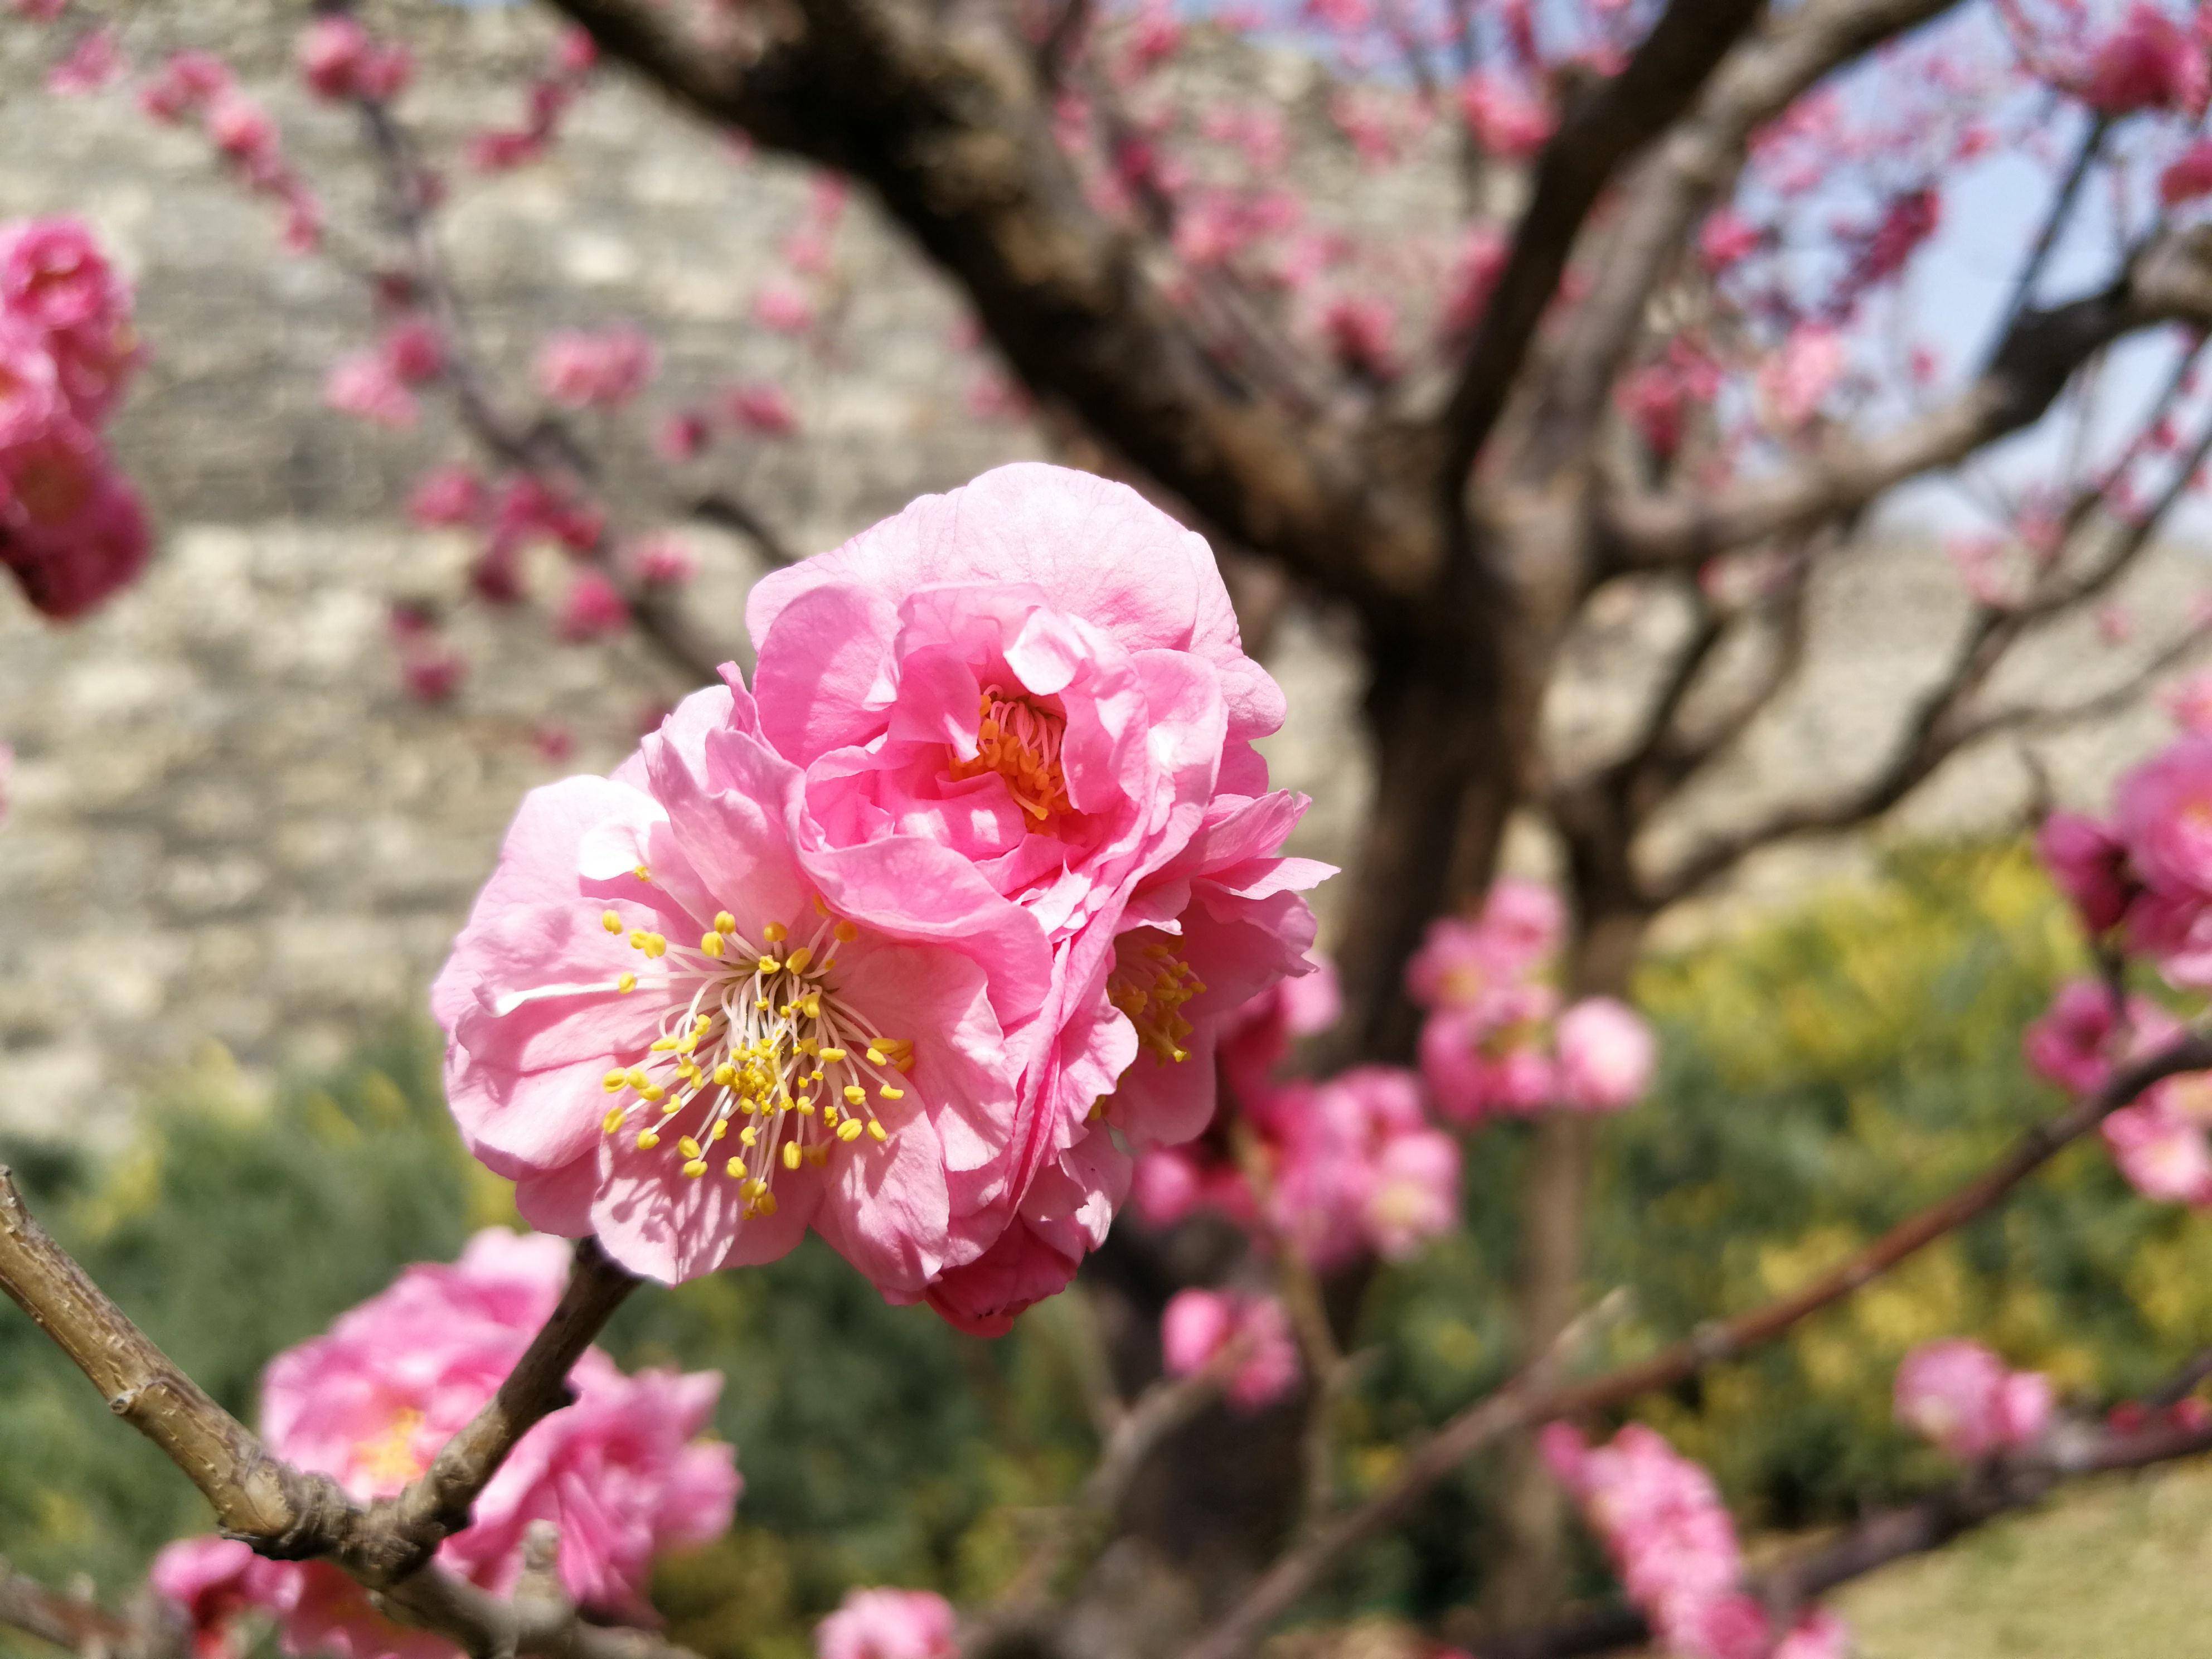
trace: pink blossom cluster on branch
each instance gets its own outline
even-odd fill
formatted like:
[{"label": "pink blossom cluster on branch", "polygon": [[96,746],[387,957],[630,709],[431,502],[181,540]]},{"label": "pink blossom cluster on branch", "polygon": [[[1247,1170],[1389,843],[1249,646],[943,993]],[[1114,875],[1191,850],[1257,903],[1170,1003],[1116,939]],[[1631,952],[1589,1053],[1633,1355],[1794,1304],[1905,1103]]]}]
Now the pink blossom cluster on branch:
[{"label": "pink blossom cluster on branch", "polygon": [[2001,1452],[2029,1449],[2039,1440],[2051,1423],[2054,1401],[2051,1380],[2041,1372],[2010,1370],[1988,1347],[1965,1339],[1943,1339],[1914,1348],[1899,1365],[1894,1379],[1894,1409],[1897,1420],[1961,1462],[1975,1462]]},{"label": "pink blossom cluster on branch", "polygon": [[[1286,1247],[1315,1268],[1328,1272],[1363,1258],[1401,1259],[1458,1223],[1461,1153],[1457,1143],[1430,1121],[1418,1078],[1403,1068],[1376,1065],[1356,1067],[1324,1080],[1284,1079],[1276,1075],[1294,1039],[1333,1025],[1340,1011],[1334,969],[1322,963],[1312,975],[1283,981],[1243,1009],[1219,1046],[1224,1109],[1201,1139],[1147,1151],[1138,1162],[1132,1189],[1139,1213],[1148,1224],[1164,1228],[1200,1212],[1217,1213],[1256,1232],[1264,1244]],[[1251,1182],[1255,1163],[1265,1190],[1255,1199]],[[1235,1140],[1248,1136],[1249,1153],[1241,1156]]]},{"label": "pink blossom cluster on branch", "polygon": [[1506,878],[1494,885],[1480,913],[1472,920],[1449,917],[1435,921],[1407,970],[1408,994],[1428,1012],[1419,1041],[1422,1073],[1440,1111],[1452,1121],[1470,1126],[1496,1116],[1524,1115],[1549,1108],[1594,1113],[1613,1112],[1635,1104],[1650,1087],[1656,1060],[1656,1041],[1643,1019],[1617,999],[1591,996],[1561,1011],[1559,994],[1549,980],[1562,933],[1563,914],[1557,895],[1538,884]]},{"label": "pink blossom cluster on branch", "polygon": [[70,217],[0,223],[0,557],[30,603],[45,615],[63,620],[80,617],[138,576],[149,554],[150,538],[139,496],[112,461],[101,434],[141,357],[131,321],[131,292],[82,223]]},{"label": "pink blossom cluster on branch", "polygon": [[[228,169],[252,192],[270,198],[283,212],[283,240],[293,252],[307,253],[320,246],[325,222],[321,204],[287,157],[276,125],[264,106],[241,89],[228,65],[210,53],[196,50],[177,52],[138,85],[138,105],[149,118],[168,125],[196,120]],[[382,72],[404,81],[406,72],[404,52]]]},{"label": "pink blossom cluster on branch", "polygon": [[[2114,960],[2143,958],[2172,987],[2193,992],[2212,988],[2212,738],[2192,730],[2128,773],[2117,787],[2110,822],[2063,811],[2049,815],[2037,841],[2042,860],[2094,939]],[[2199,1073],[2169,1078],[2103,1121],[2102,1134],[2123,1175],[2145,1195],[2164,1201],[2212,1206],[2212,1077]],[[2082,981],[2062,987],[2048,1012],[2023,1036],[2024,1053],[2037,1073],[2076,1095],[2099,1088],[2117,1066],[2172,1037],[2179,1024],[2147,996],[2124,994],[2115,984]]]},{"label": "pink blossom cluster on branch", "polygon": [[1197,1135],[1213,1115],[1216,1041],[1239,1009],[1279,979],[1308,973],[1313,920],[1300,893],[1328,871],[1279,852],[1305,803],[1273,791],[1252,741],[1280,724],[1281,692],[1245,653],[1209,549],[1127,488],[1050,466],[1004,467],[759,583],[747,608],[758,671],[688,698],[611,778],[574,778],[531,793],[432,996],[449,1041],[448,1097],[471,1151],[516,1185],[522,1213],[547,1232],[596,1235],[625,1267],[667,1281],[782,1255],[811,1226],[895,1302],[926,1300],[961,1328],[990,1334],[1067,1283],[1127,1194],[1133,1152]]},{"label": "pink blossom cluster on branch", "polygon": [[1602,1540],[1630,1598],[1648,1618],[1659,1646],[1675,1659],[1841,1659],[1849,1651],[1849,1632],[1834,1614],[1808,1609],[1779,1632],[1767,1608],[1743,1588],[1743,1564],[1735,1529],[1711,1476],[1702,1467],[1676,1452],[1661,1434],[1639,1424],[1627,1425],[1606,1445],[1592,1447],[1578,1429],[1554,1422],[1540,1433],[1540,1449],[1554,1476],[1572,1493]]},{"label": "pink blossom cluster on branch", "polygon": [[1237,1410],[1253,1412],[1286,1396],[1298,1385],[1302,1367],[1289,1316],[1280,1300],[1274,1296],[1193,1288],[1176,1292],[1163,1310],[1160,1333],[1163,1367],[1170,1376],[1186,1376],[1200,1372],[1234,1344],[1237,1353],[1224,1385],[1224,1395]]},{"label": "pink blossom cluster on branch", "polygon": [[[490,1229],[476,1235],[456,1263],[416,1265],[320,1336],[276,1357],[262,1377],[262,1437],[270,1453],[299,1468],[330,1475],[356,1500],[391,1497],[417,1475],[503,1382],[559,1299],[571,1251],[558,1240]],[[742,1485],[728,1444],[702,1439],[722,1384],[719,1373],[622,1372],[601,1350],[587,1348],[569,1376],[576,1401],[540,1420],[523,1437],[476,1503],[473,1522],[440,1547],[439,1561],[474,1584],[509,1593],[521,1571],[525,1531],[536,1521],[558,1527],[557,1577],[577,1606],[608,1618],[650,1620],[647,1580],[654,1557],[666,1549],[708,1541],[726,1531]],[[453,1649],[436,1635],[393,1624],[373,1608],[365,1590],[331,1562],[264,1559],[242,1541],[206,1537],[167,1545],[153,1565],[153,1584],[186,1612],[202,1659],[244,1653],[247,1614],[271,1619],[286,1654],[337,1653],[343,1659],[451,1659]]]},{"label": "pink blossom cluster on branch", "polygon": [[820,1621],[814,1634],[817,1659],[953,1659],[958,1651],[954,1610],[944,1598],[929,1591],[870,1587],[849,1591],[839,1608]]}]

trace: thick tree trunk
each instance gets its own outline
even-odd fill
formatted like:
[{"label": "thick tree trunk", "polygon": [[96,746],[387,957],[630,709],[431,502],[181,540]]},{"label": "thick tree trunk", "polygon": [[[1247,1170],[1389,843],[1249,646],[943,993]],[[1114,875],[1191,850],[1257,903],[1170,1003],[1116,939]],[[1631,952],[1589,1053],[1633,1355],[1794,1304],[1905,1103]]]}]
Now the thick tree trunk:
[{"label": "thick tree trunk", "polygon": [[1333,1065],[1359,1060],[1406,1060],[1412,1054],[1418,1021],[1403,990],[1403,969],[1431,920],[1449,909],[1455,896],[1486,886],[1520,784],[1519,746],[1510,738],[1497,652],[1469,632],[1377,634],[1368,641],[1370,678],[1364,711],[1376,764],[1376,792],[1353,868],[1343,878],[1352,886],[1333,951],[1345,991],[1345,1015],[1327,1056]]}]

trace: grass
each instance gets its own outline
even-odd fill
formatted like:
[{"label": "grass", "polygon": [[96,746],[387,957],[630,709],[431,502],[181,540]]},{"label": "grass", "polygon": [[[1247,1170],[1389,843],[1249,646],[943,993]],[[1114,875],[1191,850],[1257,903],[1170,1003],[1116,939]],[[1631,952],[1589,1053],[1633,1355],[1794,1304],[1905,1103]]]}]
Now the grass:
[{"label": "grass", "polygon": [[1929,1556],[1898,1565],[1832,1597],[1831,1604],[1850,1622],[1863,1659],[2160,1659],[2212,1650],[2212,1468],[2199,1463],[2150,1476],[2116,1477],[2077,1488],[2041,1510],[1998,1523]]}]

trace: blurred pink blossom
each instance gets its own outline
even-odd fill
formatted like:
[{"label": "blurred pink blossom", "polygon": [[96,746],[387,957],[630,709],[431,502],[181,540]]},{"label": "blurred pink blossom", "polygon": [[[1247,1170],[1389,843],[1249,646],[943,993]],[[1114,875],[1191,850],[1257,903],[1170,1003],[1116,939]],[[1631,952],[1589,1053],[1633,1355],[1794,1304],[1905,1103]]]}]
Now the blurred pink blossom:
[{"label": "blurred pink blossom", "polygon": [[2040,1373],[2008,1370],[1996,1355],[1980,1345],[1960,1338],[1929,1342],[1913,1350],[1899,1366],[1893,1384],[1896,1419],[1960,1462],[1977,1462],[2000,1451],[2023,1449],[2039,1439],[2051,1421],[2053,1401],[2051,1381]]},{"label": "blurred pink blossom", "polygon": [[955,1612],[944,1598],[928,1591],[865,1588],[848,1592],[839,1608],[821,1621],[814,1634],[817,1659],[957,1659]]},{"label": "blurred pink blossom", "polygon": [[1204,1368],[1232,1343],[1243,1349],[1227,1380],[1224,1393],[1229,1401],[1241,1411],[1255,1411],[1285,1397],[1297,1386],[1302,1367],[1287,1315],[1277,1297],[1188,1288],[1170,1299],[1162,1315],[1161,1336],[1164,1367],[1170,1376],[1188,1376]]}]

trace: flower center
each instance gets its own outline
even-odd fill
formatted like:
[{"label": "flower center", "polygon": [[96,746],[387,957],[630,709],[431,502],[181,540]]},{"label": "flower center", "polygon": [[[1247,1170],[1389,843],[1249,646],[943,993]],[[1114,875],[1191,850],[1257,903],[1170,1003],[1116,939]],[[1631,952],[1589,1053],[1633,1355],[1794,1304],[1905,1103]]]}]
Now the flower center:
[{"label": "flower center", "polygon": [[413,1408],[403,1408],[382,1433],[357,1441],[353,1449],[351,1470],[356,1480],[368,1484],[371,1495],[382,1495],[398,1491],[420,1474],[428,1465],[416,1452],[415,1443],[425,1420],[422,1412]]},{"label": "flower center", "polygon": [[[641,1055],[614,1054],[602,1085],[616,1099],[603,1120],[605,1133],[630,1133],[638,1149],[650,1151],[669,1139],[685,1177],[705,1176],[716,1144],[731,1143],[719,1156],[726,1176],[739,1182],[746,1215],[774,1215],[777,1206],[772,1188],[778,1170],[824,1164],[832,1151],[866,1135],[879,1144],[890,1137],[872,1103],[904,1098],[900,1081],[914,1065],[912,1041],[884,1034],[837,994],[833,976],[837,947],[859,937],[851,921],[832,919],[817,898],[818,924],[803,945],[783,921],[768,921],[756,945],[725,910],[696,947],[672,945],[659,933],[631,930],[629,943],[649,961],[667,960],[667,1004],[658,1036]],[[607,909],[600,921],[611,933],[624,931],[620,915]],[[635,975],[624,974],[616,988],[634,989]]]},{"label": "flower center", "polygon": [[1056,813],[1073,811],[1067,796],[1060,757],[1065,728],[1064,716],[994,684],[981,693],[978,753],[973,759],[956,759],[950,774],[957,781],[994,772],[1004,779],[1012,795],[1028,814],[1041,823]]},{"label": "flower center", "polygon": [[1141,946],[1133,956],[1119,958],[1108,986],[1109,1000],[1133,1023],[1142,1048],[1163,1064],[1188,1060],[1190,1051],[1182,1044],[1194,1029],[1181,1012],[1184,1005],[1207,988],[1187,963],[1166,944],[1157,939]]}]

